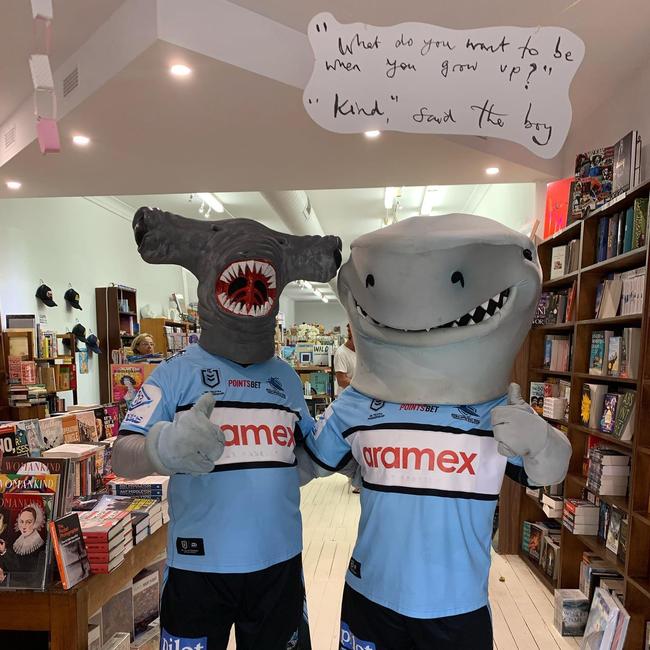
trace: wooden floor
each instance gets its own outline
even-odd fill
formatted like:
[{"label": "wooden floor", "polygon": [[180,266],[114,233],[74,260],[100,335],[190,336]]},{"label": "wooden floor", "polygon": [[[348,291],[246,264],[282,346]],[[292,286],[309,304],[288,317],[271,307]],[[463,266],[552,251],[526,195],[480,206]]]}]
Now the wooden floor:
[{"label": "wooden floor", "polygon": [[[338,633],[339,611],[345,573],[356,536],[359,513],[359,496],[350,492],[345,478],[339,475],[314,481],[302,489],[302,510],[304,530],[304,551],[303,558],[313,650],[338,650]],[[552,650],[565,649],[574,650],[579,647],[579,640],[561,637],[553,628],[553,609],[552,594],[540,583],[518,556],[501,556],[494,554],[489,584],[494,629],[495,647],[499,650]],[[228,650],[234,650],[235,646],[232,638]]]}]

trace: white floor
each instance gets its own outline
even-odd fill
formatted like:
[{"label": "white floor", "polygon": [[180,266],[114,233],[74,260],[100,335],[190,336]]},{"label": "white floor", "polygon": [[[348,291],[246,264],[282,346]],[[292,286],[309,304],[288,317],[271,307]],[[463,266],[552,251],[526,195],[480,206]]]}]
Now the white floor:
[{"label": "white floor", "polygon": [[[340,603],[345,573],[356,535],[359,512],[359,497],[349,491],[346,479],[340,475],[312,482],[302,490],[302,508],[304,531],[304,553],[303,558],[313,650],[338,650],[338,628]],[[495,646],[498,650],[550,650],[565,649],[574,650],[580,646],[577,640],[560,636],[553,627],[553,608],[552,595],[536,578],[525,564],[516,556],[502,556],[494,555],[490,577],[490,596],[493,615]],[[228,650],[236,649],[232,638]]]}]

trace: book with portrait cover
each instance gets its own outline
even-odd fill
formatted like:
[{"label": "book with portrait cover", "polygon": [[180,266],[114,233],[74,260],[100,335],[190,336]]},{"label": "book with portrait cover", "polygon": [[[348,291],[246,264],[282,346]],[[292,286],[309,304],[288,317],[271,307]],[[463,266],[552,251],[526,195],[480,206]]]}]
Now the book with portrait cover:
[{"label": "book with portrait cover", "polygon": [[44,590],[48,583],[51,560],[51,541],[48,531],[49,522],[52,518],[54,503],[54,495],[22,492],[5,492],[2,496],[2,503],[0,510],[0,589],[27,589]]},{"label": "book with portrait cover", "polygon": [[90,575],[90,566],[82,534],[78,514],[72,513],[50,522],[50,532],[55,556],[63,588],[66,590],[77,584]]}]

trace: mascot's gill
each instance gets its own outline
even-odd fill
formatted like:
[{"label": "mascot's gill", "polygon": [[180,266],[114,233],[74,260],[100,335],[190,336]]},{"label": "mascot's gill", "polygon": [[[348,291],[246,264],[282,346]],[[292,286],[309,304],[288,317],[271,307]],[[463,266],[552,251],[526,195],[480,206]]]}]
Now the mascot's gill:
[{"label": "mascot's gill", "polygon": [[346,578],[341,620],[341,647],[376,650],[427,649],[480,650],[493,648],[488,601],[488,579],[493,516],[504,473],[529,484],[546,485],[563,481],[571,452],[568,440],[534,413],[521,399],[518,385],[507,385],[514,358],[530,327],[540,290],[541,276],[535,249],[529,239],[491,220],[468,215],[454,214],[432,217],[416,217],[359,238],[352,245],[351,257],[338,274],[339,297],[349,315],[357,352],[357,366],[352,383],[332,405],[306,445],[311,456],[326,471],[338,470],[355,459],[362,480],[360,529]]},{"label": "mascot's gill", "polygon": [[239,219],[210,222],[192,220],[158,210],[142,208],[134,215],[133,228],[139,252],[147,262],[180,264],[197,275],[202,332],[200,342],[156,367],[133,402],[114,447],[113,468],[120,476],[137,477],[156,472],[171,475],[169,486],[170,525],[167,554],[168,572],[161,603],[161,648],[202,650],[225,650],[234,623],[238,650],[297,650],[311,647],[303,610],[304,598],[301,564],[302,533],[299,506],[299,473],[294,452],[302,437],[312,431],[314,423],[305,405],[301,380],[287,364],[274,356],[274,333],[280,293],[287,283],[300,279],[324,282],[334,277],[341,261],[340,240],[335,237],[298,237],[275,232],[254,221]]}]

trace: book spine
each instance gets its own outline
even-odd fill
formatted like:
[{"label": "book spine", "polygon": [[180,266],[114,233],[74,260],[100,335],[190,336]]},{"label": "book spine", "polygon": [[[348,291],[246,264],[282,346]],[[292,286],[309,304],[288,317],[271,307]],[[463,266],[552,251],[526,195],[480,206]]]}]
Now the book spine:
[{"label": "book spine", "polygon": [[54,552],[63,588],[65,590],[69,589],[69,584],[66,575],[65,565],[63,559],[54,521],[49,521],[49,527],[50,537],[52,541],[52,545]]}]

